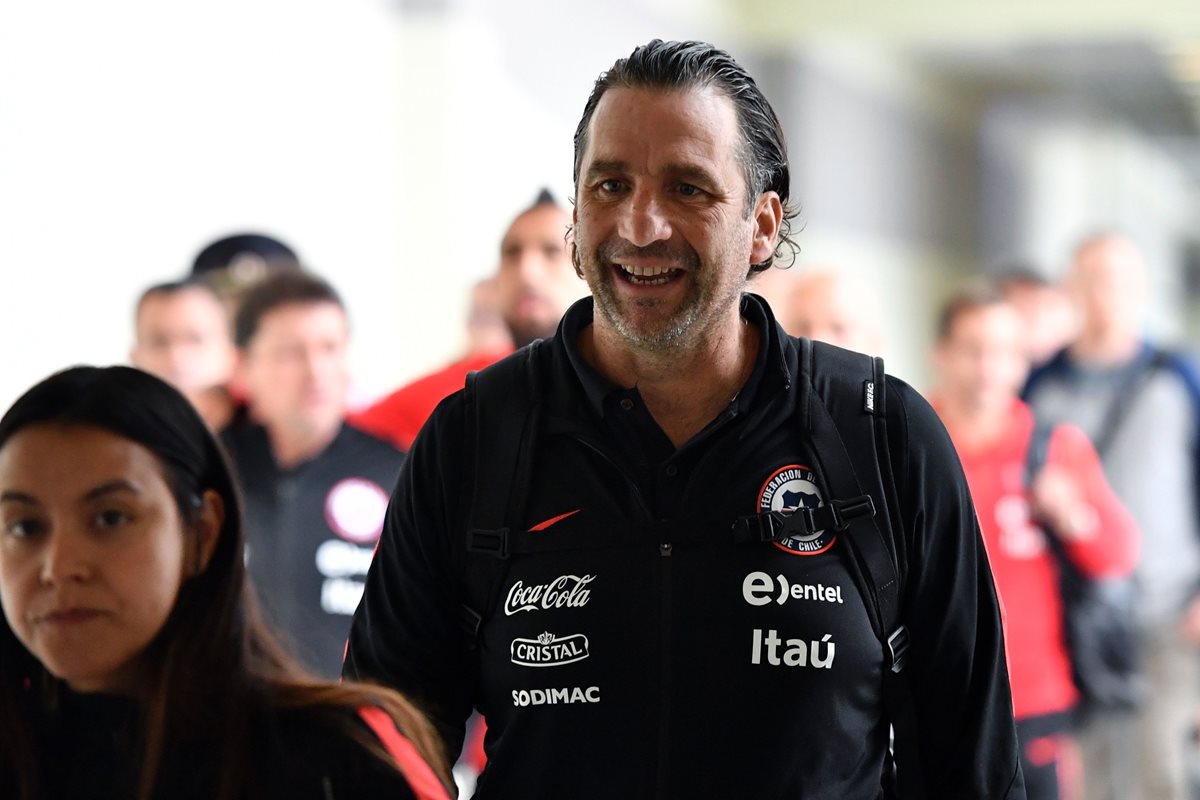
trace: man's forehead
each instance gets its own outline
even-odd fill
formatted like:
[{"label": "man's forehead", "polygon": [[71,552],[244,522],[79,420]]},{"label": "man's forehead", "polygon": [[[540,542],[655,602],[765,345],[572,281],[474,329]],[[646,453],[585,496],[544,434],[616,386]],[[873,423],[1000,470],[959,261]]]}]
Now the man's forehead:
[{"label": "man's forehead", "polygon": [[176,291],[152,293],[143,298],[137,310],[137,315],[139,319],[148,315],[155,316],[176,316],[184,307],[192,312],[201,311],[213,316],[223,316],[225,312],[220,300],[205,289],[197,287],[190,287]]},{"label": "man's forehead", "polygon": [[510,225],[505,233],[501,243],[501,249],[528,241],[562,240],[569,224],[569,214],[559,206],[549,203],[544,203],[529,209],[518,216]]},{"label": "man's forehead", "polygon": [[737,111],[732,100],[721,90],[711,85],[684,88],[614,87],[602,96],[590,121],[584,165],[595,162],[618,162],[623,160],[622,149],[631,144],[659,143],[677,149],[686,167],[687,156],[722,155],[727,152],[735,155],[740,145]]}]

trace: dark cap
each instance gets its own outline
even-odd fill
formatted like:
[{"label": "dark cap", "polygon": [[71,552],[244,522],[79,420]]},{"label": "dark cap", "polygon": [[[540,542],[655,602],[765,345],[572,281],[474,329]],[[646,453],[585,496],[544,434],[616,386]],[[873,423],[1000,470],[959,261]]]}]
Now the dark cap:
[{"label": "dark cap", "polygon": [[191,269],[191,275],[213,281],[223,290],[235,289],[253,283],[278,268],[298,269],[300,265],[298,257],[293,249],[277,239],[258,233],[243,233],[222,238],[208,245],[196,256]]}]

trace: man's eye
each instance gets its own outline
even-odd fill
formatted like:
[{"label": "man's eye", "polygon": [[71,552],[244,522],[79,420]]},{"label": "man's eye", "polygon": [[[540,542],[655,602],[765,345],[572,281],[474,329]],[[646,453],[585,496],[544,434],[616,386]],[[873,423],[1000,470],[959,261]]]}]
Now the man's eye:
[{"label": "man's eye", "polygon": [[30,538],[42,532],[43,526],[37,520],[31,519],[15,519],[5,523],[3,529],[5,534],[17,538]]},{"label": "man's eye", "polygon": [[620,191],[623,185],[622,182],[616,179],[607,179],[599,184],[601,190],[607,193],[614,193]]},{"label": "man's eye", "polygon": [[703,191],[696,186],[689,184],[680,184],[679,189],[680,194],[686,197],[691,197],[700,195]]},{"label": "man's eye", "polygon": [[94,524],[99,528],[113,528],[125,523],[130,519],[129,515],[122,511],[114,509],[109,509],[97,513],[94,518]]}]

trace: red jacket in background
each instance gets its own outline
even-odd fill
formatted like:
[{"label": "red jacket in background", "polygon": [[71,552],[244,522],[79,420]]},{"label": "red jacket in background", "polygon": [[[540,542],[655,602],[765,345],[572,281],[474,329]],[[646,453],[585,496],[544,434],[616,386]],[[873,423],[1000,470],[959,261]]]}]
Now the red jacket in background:
[{"label": "red jacket in background", "polygon": [[468,373],[488,366],[506,356],[509,352],[472,354],[441,369],[405,385],[362,411],[349,415],[348,421],[362,430],[390,441],[405,452],[409,450],[418,432],[441,400],[463,387]]},{"label": "red jacket in background", "polygon": [[[1030,500],[1025,483],[1026,456],[1034,428],[1034,416],[1026,404],[1014,399],[1010,427],[991,444],[973,449],[963,446],[953,429],[949,431],[958,451],[974,501],[998,592],[1006,611],[1008,661],[1015,716],[1020,719],[1070,710],[1078,699],[1065,642],[1057,563],[1044,538],[1048,535],[1031,518]],[[1083,574],[1092,577],[1128,575],[1135,565],[1141,541],[1135,522],[1106,482],[1098,456],[1084,433],[1071,425],[1060,425],[1052,432],[1045,463],[1066,469],[1079,481],[1087,504],[1094,510],[1095,535],[1065,544],[1065,551]]]}]

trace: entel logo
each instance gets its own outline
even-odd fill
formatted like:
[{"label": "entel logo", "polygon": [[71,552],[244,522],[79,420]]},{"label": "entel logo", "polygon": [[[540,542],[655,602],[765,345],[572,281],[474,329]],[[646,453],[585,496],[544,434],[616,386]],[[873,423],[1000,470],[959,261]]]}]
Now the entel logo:
[{"label": "entel logo", "polygon": [[590,600],[590,590],[586,588],[596,577],[589,574],[584,576],[564,575],[544,584],[525,587],[522,581],[518,580],[511,588],[507,597],[504,610],[505,614],[509,616],[525,611],[570,607],[582,607]]},{"label": "entel logo", "polygon": [[749,605],[762,606],[770,603],[776,589],[775,582],[778,581],[778,595],[774,600],[779,605],[783,605],[789,598],[843,604],[840,585],[827,587],[822,584],[789,584],[785,576],[779,573],[774,581],[766,572],[757,571],[747,575],[743,582],[743,598]]}]

